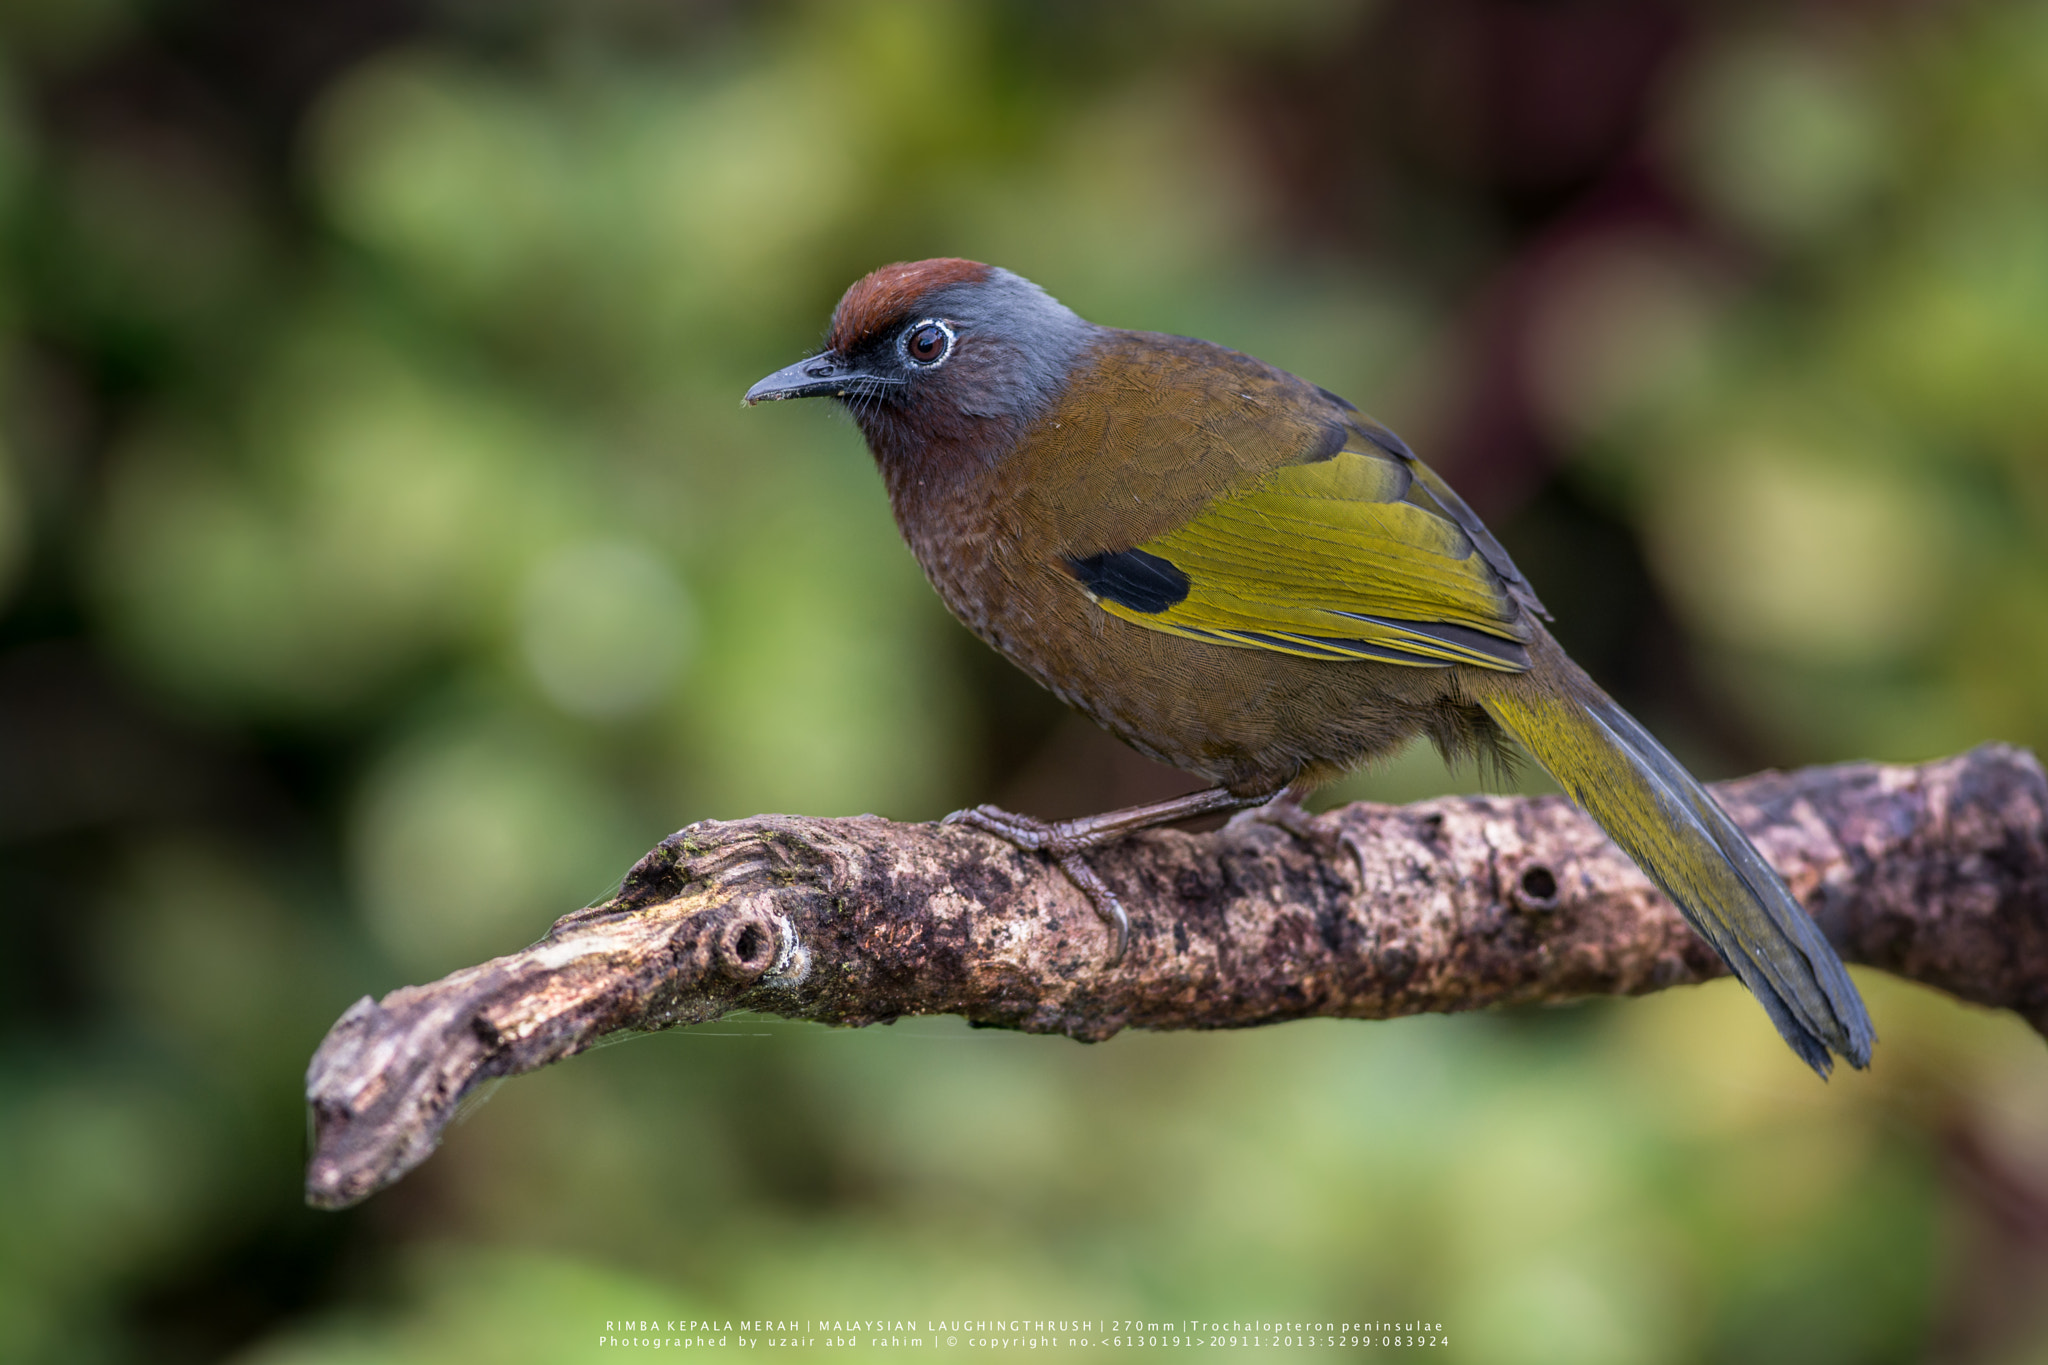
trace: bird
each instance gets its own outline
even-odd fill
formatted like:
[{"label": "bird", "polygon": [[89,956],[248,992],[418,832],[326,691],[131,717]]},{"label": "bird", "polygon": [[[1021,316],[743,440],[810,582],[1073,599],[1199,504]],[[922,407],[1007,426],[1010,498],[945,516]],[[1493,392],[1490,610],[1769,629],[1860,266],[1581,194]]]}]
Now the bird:
[{"label": "bird", "polygon": [[1835,952],[1774,871],[1706,789],[1563,651],[1544,624],[1551,616],[1504,548],[1460,497],[1396,435],[1340,396],[1250,356],[1204,340],[1094,325],[1019,274],[972,260],[943,258],[884,265],[848,287],[832,314],[824,349],[754,383],[743,403],[830,396],[853,417],[882,476],[897,525],[931,584],[957,619],[1043,686],[1137,750],[1210,784],[1182,797],[1057,823],[983,805],[946,817],[1048,855],[1087,893],[1113,934],[1112,965],[1124,955],[1129,917],[1083,855],[1136,831],[1212,812],[1260,806],[1284,826],[1318,785],[1426,736],[1445,758],[1513,763],[1518,742],[1645,872],[1755,996],[1792,1050],[1825,1079],[1836,1055],[1865,1068],[1876,1037],[1863,1002]]}]

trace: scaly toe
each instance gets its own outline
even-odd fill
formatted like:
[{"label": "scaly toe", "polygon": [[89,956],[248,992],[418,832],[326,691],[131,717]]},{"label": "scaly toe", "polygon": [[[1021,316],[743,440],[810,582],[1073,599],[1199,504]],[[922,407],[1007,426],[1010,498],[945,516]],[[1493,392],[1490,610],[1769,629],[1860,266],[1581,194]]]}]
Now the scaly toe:
[{"label": "scaly toe", "polygon": [[945,817],[941,823],[962,825],[988,833],[1029,851],[1043,851],[1049,849],[1055,838],[1055,828],[1048,823],[991,805],[983,805],[953,812]]},{"label": "scaly toe", "polygon": [[1312,846],[1321,844],[1324,837],[1314,827],[1315,816],[1298,804],[1276,799],[1239,813],[1234,819],[1271,825]]},{"label": "scaly toe", "polygon": [[1129,919],[1120,901],[1080,854],[1093,844],[1072,837],[1064,827],[987,804],[950,813],[940,823],[978,829],[1026,851],[1045,853],[1055,861],[1071,882],[1087,896],[1096,912],[1111,929],[1113,944],[1106,965],[1114,966],[1123,958],[1129,939]]}]

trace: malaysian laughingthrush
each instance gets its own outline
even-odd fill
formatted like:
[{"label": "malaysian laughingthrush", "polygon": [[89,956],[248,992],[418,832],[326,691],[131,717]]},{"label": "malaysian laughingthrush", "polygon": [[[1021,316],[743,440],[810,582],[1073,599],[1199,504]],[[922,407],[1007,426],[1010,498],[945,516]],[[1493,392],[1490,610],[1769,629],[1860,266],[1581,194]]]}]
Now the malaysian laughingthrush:
[{"label": "malaysian laughingthrush", "polygon": [[1135,829],[1263,802],[1290,809],[1314,786],[1425,734],[1446,758],[1505,758],[1518,740],[1667,895],[1757,997],[1791,1048],[1825,1077],[1834,1052],[1864,1067],[1875,1036],[1861,1000],[1835,953],[1774,872],[1704,788],[1566,655],[1542,624],[1549,614],[1502,547],[1452,489],[1390,432],[1333,394],[1245,355],[1199,340],[1094,326],[1015,273],[961,259],[884,266],[852,286],[837,305],[825,350],[759,381],[746,401],[832,395],[854,415],[882,473],[899,528],[945,604],[974,632],[1058,696],[1140,751],[1207,780],[1209,789],[1152,805],[1051,824],[986,806],[951,816],[1056,858],[1112,925],[1116,958],[1129,931],[1123,909],[1081,855]]}]

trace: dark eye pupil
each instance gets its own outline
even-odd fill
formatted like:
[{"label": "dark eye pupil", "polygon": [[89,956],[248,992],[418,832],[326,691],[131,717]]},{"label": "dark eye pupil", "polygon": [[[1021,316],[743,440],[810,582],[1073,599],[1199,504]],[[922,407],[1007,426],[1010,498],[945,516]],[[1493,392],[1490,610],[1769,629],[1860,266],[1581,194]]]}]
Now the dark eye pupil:
[{"label": "dark eye pupil", "polygon": [[917,329],[911,336],[908,348],[912,357],[920,361],[928,362],[936,360],[944,351],[947,339],[943,329],[933,325],[927,325]]}]

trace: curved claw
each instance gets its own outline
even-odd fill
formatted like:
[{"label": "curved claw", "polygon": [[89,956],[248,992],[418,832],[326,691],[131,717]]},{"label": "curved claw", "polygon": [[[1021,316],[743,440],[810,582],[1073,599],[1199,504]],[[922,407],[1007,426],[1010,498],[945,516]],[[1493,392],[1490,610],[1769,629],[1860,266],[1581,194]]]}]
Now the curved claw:
[{"label": "curved claw", "polygon": [[1047,853],[1075,885],[1087,896],[1099,917],[1109,926],[1112,934],[1112,947],[1105,966],[1115,966],[1123,959],[1128,943],[1130,927],[1128,916],[1117,897],[1081,856],[1080,840],[1069,838],[1062,826],[1002,809],[991,804],[956,811],[944,817],[941,823],[963,825],[986,832],[1027,851]]},{"label": "curved claw", "polygon": [[1079,854],[1069,854],[1058,858],[1059,865],[1069,878],[1087,894],[1099,916],[1109,924],[1112,932],[1112,947],[1105,965],[1113,967],[1122,961],[1127,947],[1130,928],[1128,916],[1120,900]]},{"label": "curved claw", "polygon": [[[1114,943],[1110,966],[1122,960],[1129,938],[1129,919],[1120,902],[1080,855],[1087,850],[1114,842],[1135,832],[1218,811],[1236,809],[1259,799],[1240,795],[1227,787],[1219,786],[1162,801],[1063,822],[1048,822],[985,804],[945,816],[943,823],[969,825],[1026,850],[1043,852],[1058,861],[1065,874],[1088,895],[1100,917],[1114,929]],[[1275,797],[1276,802],[1298,802],[1311,786],[1299,778]]]}]

